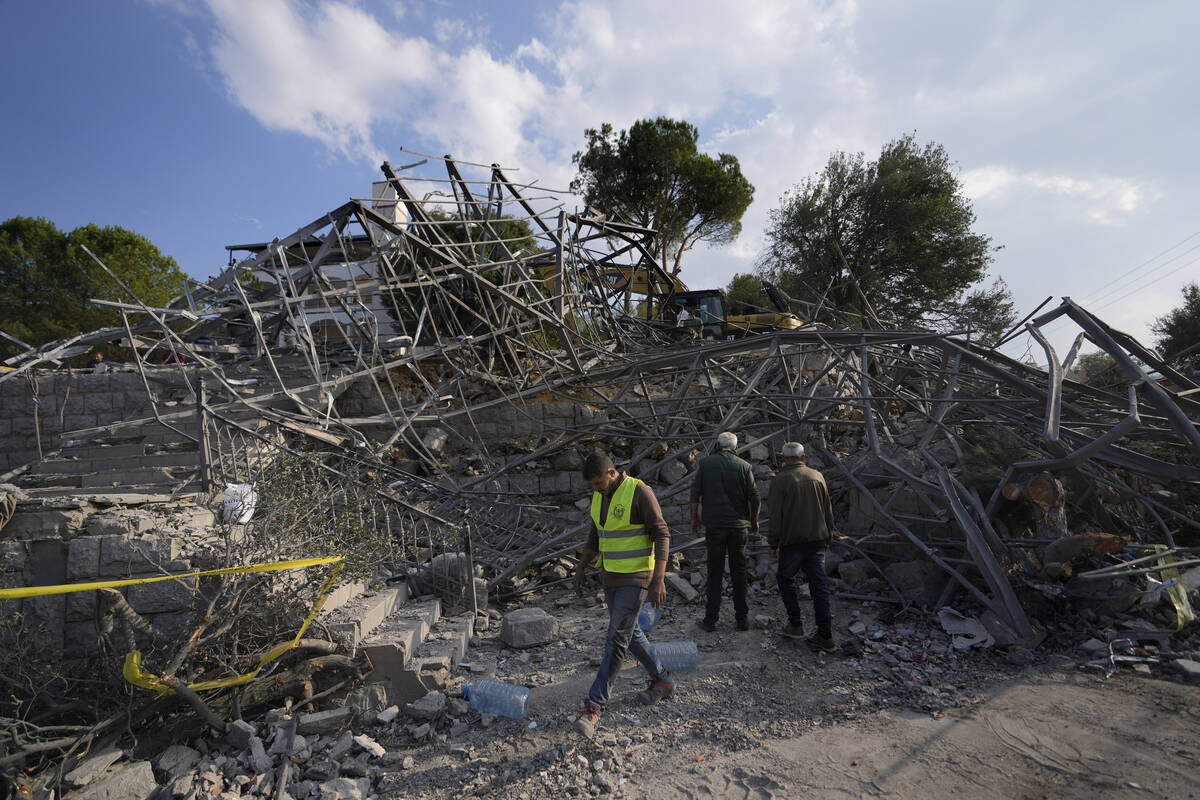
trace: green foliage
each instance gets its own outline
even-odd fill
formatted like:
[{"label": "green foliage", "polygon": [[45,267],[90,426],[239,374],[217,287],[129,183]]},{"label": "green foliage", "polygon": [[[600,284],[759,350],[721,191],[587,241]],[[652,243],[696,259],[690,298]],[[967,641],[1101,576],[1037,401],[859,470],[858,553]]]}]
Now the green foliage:
[{"label": "green foliage", "polygon": [[741,172],[737,157],[722,153],[715,158],[697,151],[698,130],[688,122],[662,117],[637,121],[627,130],[616,133],[610,123],[585,131],[587,147],[572,157],[579,171],[570,188],[582,195],[589,206],[618,220],[657,230],[657,255],[673,274],[680,273],[682,255],[701,241],[713,244],[728,244],[741,232],[741,218],[753,199],[754,188]]},{"label": "green foliage", "polygon": [[[15,217],[0,224],[0,330],[35,345],[119,324],[121,315],[114,309],[89,304],[90,298],[133,301],[82,249],[87,246],[148,305],[161,306],[181,291],[185,277],[177,263],[142,236],[117,226],[101,227],[91,224],[63,234],[52,222],[41,218]],[[20,351],[14,344],[0,342],[0,357],[8,357]]]},{"label": "green foliage", "polygon": [[764,310],[774,310],[763,287],[761,279],[753,274],[745,273],[736,273],[725,290],[727,305],[727,313],[732,314],[748,313],[744,309],[748,309],[753,312]]},{"label": "green foliage", "polygon": [[1166,360],[1170,361],[1182,356],[1185,362],[1194,365],[1200,362],[1200,349],[1196,349],[1200,342],[1200,286],[1195,281],[1183,287],[1183,303],[1163,316],[1156,319],[1150,329],[1157,335],[1156,345]]},{"label": "green foliage", "polygon": [[768,245],[759,268],[791,296],[816,299],[825,294],[823,321],[838,323],[837,312],[852,315],[867,327],[875,316],[883,325],[913,326],[951,317],[958,310],[961,294],[984,277],[994,250],[988,237],[970,231],[976,218],[945,150],[938,144],[919,145],[911,134],[885,144],[877,161],[867,162],[862,154],[834,153],[821,174],[809,177],[785,195],[779,208],[772,210],[767,235]]},{"label": "green foliage", "polygon": [[980,288],[969,293],[966,297],[950,314],[950,328],[972,331],[976,340],[985,345],[993,345],[1010,330],[1017,317],[1011,292],[1002,278],[996,278],[989,289]]},{"label": "green foliage", "polygon": [[1128,380],[1123,372],[1116,364],[1113,358],[1102,350],[1095,352],[1080,354],[1075,365],[1075,369],[1079,380],[1087,385],[1097,388],[1120,393],[1124,393],[1129,385]]},{"label": "green foliage", "polygon": [[976,489],[986,498],[1003,479],[1010,465],[1027,457],[1026,447],[1022,441],[1005,430],[993,427],[977,427],[969,433],[974,446],[964,452],[963,481],[965,485]]}]

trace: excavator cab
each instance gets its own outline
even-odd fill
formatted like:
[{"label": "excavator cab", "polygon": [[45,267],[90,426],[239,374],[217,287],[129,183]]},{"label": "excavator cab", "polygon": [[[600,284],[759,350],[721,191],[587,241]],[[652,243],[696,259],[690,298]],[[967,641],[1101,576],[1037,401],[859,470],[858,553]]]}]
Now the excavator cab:
[{"label": "excavator cab", "polygon": [[676,292],[667,298],[664,316],[668,319],[675,319],[679,327],[690,329],[693,333],[691,338],[697,338],[714,341],[724,340],[728,335],[728,329],[724,296],[719,289]]}]

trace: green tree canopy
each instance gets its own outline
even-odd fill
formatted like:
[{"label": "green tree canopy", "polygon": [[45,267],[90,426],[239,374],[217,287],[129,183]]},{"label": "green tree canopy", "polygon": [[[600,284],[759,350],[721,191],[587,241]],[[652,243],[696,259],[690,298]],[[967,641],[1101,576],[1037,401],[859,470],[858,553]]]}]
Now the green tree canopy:
[{"label": "green tree canopy", "polygon": [[[93,252],[147,304],[160,307],[180,292],[186,278],[176,262],[139,234],[116,226],[102,227],[91,224],[64,234],[51,222],[41,218],[15,217],[0,224],[0,330],[33,346],[118,324],[121,317],[115,309],[89,304],[91,298],[125,301],[133,301],[83,250],[84,246]],[[7,340],[0,344],[0,357],[15,355],[21,349]]]},{"label": "green tree canopy", "polygon": [[989,238],[970,230],[976,218],[945,150],[938,144],[919,145],[912,134],[885,144],[877,160],[868,162],[862,154],[834,153],[821,173],[808,178],[787,193],[770,215],[766,248],[758,268],[795,298],[823,298],[828,313],[816,317],[837,323],[839,311],[866,327],[875,324],[910,326],[957,318],[965,290],[983,280],[994,250]]},{"label": "green tree canopy", "polygon": [[579,171],[570,188],[582,195],[589,206],[620,221],[657,230],[656,250],[662,264],[676,275],[681,271],[682,256],[698,242],[723,245],[733,241],[741,231],[741,218],[753,199],[754,188],[742,174],[737,157],[722,152],[715,158],[697,151],[698,129],[687,122],[663,118],[641,120],[617,134],[609,123],[584,131],[588,147],[572,156]]},{"label": "green tree canopy", "polygon": [[747,273],[736,273],[725,289],[728,313],[742,313],[733,309],[749,308],[756,311],[773,309],[764,289],[761,278],[755,275]]},{"label": "green tree canopy", "polygon": [[1162,356],[1169,361],[1181,358],[1192,365],[1200,361],[1200,286],[1195,281],[1183,287],[1183,303],[1155,321],[1151,327],[1152,332],[1157,335],[1156,344]]}]

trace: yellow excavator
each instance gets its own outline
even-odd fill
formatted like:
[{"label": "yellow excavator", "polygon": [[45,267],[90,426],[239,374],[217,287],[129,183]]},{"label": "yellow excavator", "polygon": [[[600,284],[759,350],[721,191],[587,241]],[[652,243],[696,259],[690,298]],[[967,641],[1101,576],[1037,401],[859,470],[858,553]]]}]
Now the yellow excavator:
[{"label": "yellow excavator", "polygon": [[653,275],[645,269],[609,268],[602,271],[601,280],[612,289],[646,297],[640,314],[658,327],[679,329],[680,336],[718,341],[754,334],[803,328],[806,322],[790,311],[787,296],[769,281],[763,280],[764,290],[775,311],[748,308],[731,308],[723,291],[719,289],[689,290],[678,277],[656,269]]}]

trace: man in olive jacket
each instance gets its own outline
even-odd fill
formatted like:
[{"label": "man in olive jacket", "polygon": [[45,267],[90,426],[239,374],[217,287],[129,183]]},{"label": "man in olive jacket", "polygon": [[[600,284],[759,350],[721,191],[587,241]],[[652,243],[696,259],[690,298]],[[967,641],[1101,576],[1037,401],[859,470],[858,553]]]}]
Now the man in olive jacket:
[{"label": "man in olive jacket", "polygon": [[717,438],[717,452],[701,459],[690,493],[691,531],[698,536],[701,524],[705,529],[708,573],[706,615],[697,623],[703,630],[711,632],[717,629],[726,559],[728,558],[737,630],[749,630],[747,591],[747,542],[749,533],[758,533],[760,497],[750,464],[736,455],[737,437],[731,432],[721,432]]},{"label": "man in olive jacket", "polygon": [[771,557],[779,559],[777,581],[789,621],[782,634],[791,638],[801,638],[803,634],[802,615],[797,597],[796,576],[802,569],[809,584],[817,630],[806,639],[809,645],[827,652],[834,650],[829,592],[825,569],[825,555],[834,534],[834,524],[827,486],[820,472],[804,465],[804,445],[789,441],[781,449],[783,465],[771,482],[768,498],[770,526],[767,538]]}]

